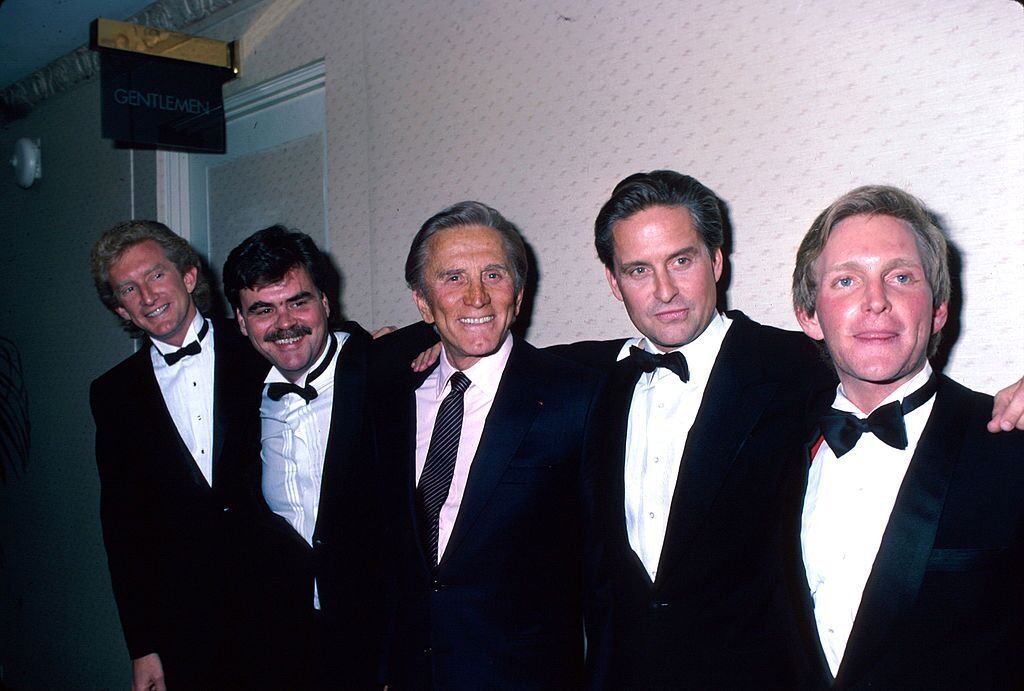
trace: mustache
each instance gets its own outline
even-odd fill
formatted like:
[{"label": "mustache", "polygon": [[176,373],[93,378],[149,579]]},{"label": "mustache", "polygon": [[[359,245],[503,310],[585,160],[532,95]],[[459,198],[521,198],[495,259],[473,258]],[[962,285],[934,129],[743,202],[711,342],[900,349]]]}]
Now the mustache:
[{"label": "mustache", "polygon": [[281,340],[300,337],[306,335],[311,335],[312,331],[310,327],[305,325],[298,324],[290,328],[271,331],[266,334],[264,338],[265,342],[273,342]]}]

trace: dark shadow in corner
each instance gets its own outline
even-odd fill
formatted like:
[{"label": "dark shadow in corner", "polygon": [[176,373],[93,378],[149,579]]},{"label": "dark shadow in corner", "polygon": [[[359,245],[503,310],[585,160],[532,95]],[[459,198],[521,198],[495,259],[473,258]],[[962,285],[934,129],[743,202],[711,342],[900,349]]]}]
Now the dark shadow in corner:
[{"label": "dark shadow in corner", "polygon": [[530,244],[523,238],[527,257],[528,273],[524,288],[524,295],[518,316],[510,329],[515,338],[521,340],[527,340],[527,334],[532,323],[537,296],[540,290],[540,272],[537,255]]},{"label": "dark shadow in corner", "polygon": [[939,372],[944,372],[962,332],[963,288],[962,278],[963,266],[962,252],[949,239],[948,225],[943,217],[932,210],[927,209],[933,221],[947,239],[949,268],[951,285],[951,293],[948,306],[948,314],[946,323],[941,332],[941,338],[937,351],[930,359],[933,368]]},{"label": "dark shadow in corner", "polygon": [[727,203],[716,195],[723,223],[723,243],[721,248],[723,260],[722,274],[716,286],[718,310],[723,312],[729,309],[728,291],[731,285],[732,279],[731,256],[734,248],[733,229]]}]

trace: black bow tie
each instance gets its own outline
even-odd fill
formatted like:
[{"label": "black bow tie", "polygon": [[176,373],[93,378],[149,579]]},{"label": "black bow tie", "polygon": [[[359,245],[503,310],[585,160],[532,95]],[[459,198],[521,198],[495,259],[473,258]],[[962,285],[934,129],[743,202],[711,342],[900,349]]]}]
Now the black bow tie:
[{"label": "black bow tie", "polygon": [[302,387],[290,382],[276,382],[268,385],[267,396],[274,401],[278,401],[284,396],[290,393],[293,393],[303,398],[307,403],[318,396],[318,393],[314,387],[308,384]]},{"label": "black bow tie", "polygon": [[630,356],[644,372],[650,373],[655,371],[658,367],[666,368],[677,374],[681,381],[685,382],[689,381],[689,373],[685,356],[679,351],[663,354],[653,354],[632,345],[630,351]]},{"label": "black bow tie", "polygon": [[164,360],[168,366],[173,366],[182,359],[187,356],[193,356],[201,353],[201,342],[209,330],[209,322],[204,320],[203,325],[197,336],[197,340],[192,342],[185,346],[173,352],[163,355]]},{"label": "black bow tie", "polygon": [[329,348],[324,358],[318,366],[306,376],[307,384],[302,387],[290,382],[277,382],[268,384],[267,395],[272,401],[278,401],[287,394],[293,393],[303,398],[307,404],[318,396],[318,392],[309,382],[315,381],[327,368],[331,362],[337,346],[337,339],[331,332]]},{"label": "black bow tie", "polygon": [[837,458],[842,456],[854,447],[864,432],[869,431],[886,444],[897,449],[906,449],[908,445],[904,417],[931,398],[936,390],[936,378],[934,373],[923,386],[903,399],[902,403],[894,401],[878,408],[866,418],[859,418],[851,413],[832,408],[823,415],[819,421],[822,434]]}]

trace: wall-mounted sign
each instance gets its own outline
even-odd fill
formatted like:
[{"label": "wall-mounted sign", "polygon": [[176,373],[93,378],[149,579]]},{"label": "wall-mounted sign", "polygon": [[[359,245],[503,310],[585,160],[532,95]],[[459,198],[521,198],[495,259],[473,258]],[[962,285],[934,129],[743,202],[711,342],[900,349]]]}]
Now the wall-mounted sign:
[{"label": "wall-mounted sign", "polygon": [[100,51],[102,135],[115,141],[119,146],[210,153],[225,153],[225,132],[222,85],[238,74],[235,44],[194,37],[126,23],[100,19],[93,26],[93,48]]}]

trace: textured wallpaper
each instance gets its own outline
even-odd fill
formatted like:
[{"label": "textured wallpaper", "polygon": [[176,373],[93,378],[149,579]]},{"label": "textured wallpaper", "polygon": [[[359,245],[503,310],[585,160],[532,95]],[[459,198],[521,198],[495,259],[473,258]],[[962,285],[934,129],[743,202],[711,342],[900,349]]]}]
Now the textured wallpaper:
[{"label": "textured wallpaper", "polygon": [[451,0],[265,1],[210,29],[243,40],[247,59],[234,91],[323,57],[327,67],[329,234],[345,283],[348,314],[369,326],[409,321],[417,316],[400,275],[409,241],[423,219],[452,202],[473,197],[493,205],[519,224],[537,257],[539,287],[528,336],[538,344],[631,334],[632,328],[610,294],[592,246],[592,220],[616,181],[633,172],[665,166],[693,174],[725,200],[733,230],[728,304],[768,323],[795,328],[788,294],[795,247],[814,216],[835,197],[860,183],[895,183],[922,197],[941,217],[962,258],[961,328],[947,371],[971,386],[988,390],[1024,372],[1024,282],[1015,279],[1024,266],[1024,12],[1011,0],[800,2],[637,0],[630,2]]}]

